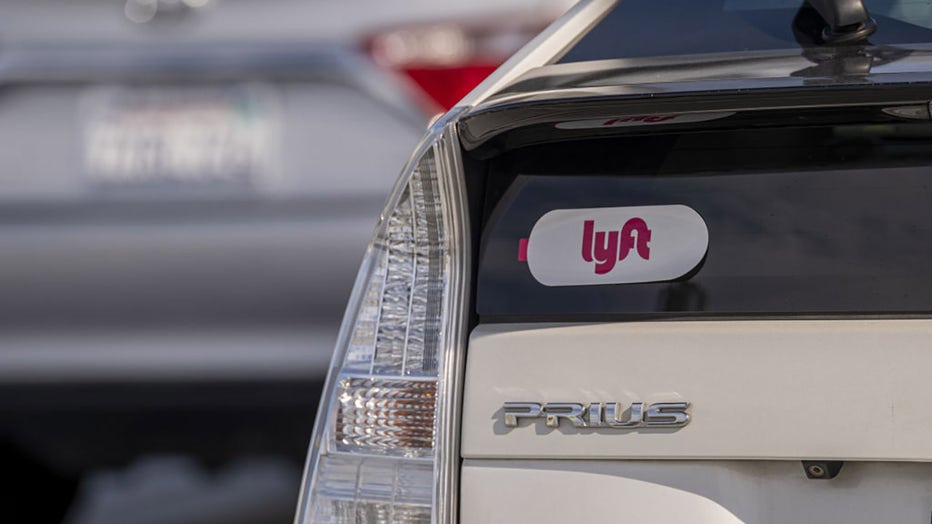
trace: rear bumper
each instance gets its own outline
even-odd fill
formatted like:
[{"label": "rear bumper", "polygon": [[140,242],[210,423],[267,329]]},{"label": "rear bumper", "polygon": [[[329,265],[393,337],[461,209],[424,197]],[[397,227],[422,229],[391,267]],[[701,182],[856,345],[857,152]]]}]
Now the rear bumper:
[{"label": "rear bumper", "polygon": [[648,522],[656,524],[689,522],[698,524],[816,522],[925,522],[929,517],[932,500],[928,487],[932,481],[932,464],[847,463],[839,476],[832,481],[806,479],[799,461],[698,462],[694,461],[488,461],[466,460],[462,468],[461,499],[461,523],[560,522]]}]

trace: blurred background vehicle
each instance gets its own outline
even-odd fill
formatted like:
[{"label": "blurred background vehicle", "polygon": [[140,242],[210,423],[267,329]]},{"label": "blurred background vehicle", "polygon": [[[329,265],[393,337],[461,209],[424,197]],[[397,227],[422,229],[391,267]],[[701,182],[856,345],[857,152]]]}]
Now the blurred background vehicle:
[{"label": "blurred background vehicle", "polygon": [[451,105],[565,8],[567,2],[548,0],[486,0],[467,2],[408,0],[9,0],[0,7],[0,400],[0,458],[13,485],[3,494],[3,519],[71,523],[290,522],[314,412],[347,295],[382,202],[431,115]]}]

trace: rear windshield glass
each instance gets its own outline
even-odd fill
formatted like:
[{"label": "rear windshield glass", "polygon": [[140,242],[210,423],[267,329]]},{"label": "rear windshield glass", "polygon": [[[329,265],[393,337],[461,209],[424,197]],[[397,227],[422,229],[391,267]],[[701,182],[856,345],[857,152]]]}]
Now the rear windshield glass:
[{"label": "rear windshield glass", "polygon": [[[798,48],[800,44],[794,33],[793,22],[802,2],[780,0],[621,0],[616,8],[561,59],[561,63],[608,59]],[[932,42],[932,0],[869,0],[864,3],[878,24],[878,31],[869,39],[873,45]]]},{"label": "rear windshield glass", "polygon": [[[885,125],[746,130],[602,139],[583,144],[537,146],[514,151],[496,161],[489,184],[478,271],[477,313],[487,319],[563,319],[682,313],[693,315],[791,315],[932,313],[932,125],[907,126]],[[624,209],[641,206],[685,206],[703,219],[709,236],[694,265],[667,281],[574,286],[572,281],[547,286],[529,270],[526,240],[544,216],[555,210]],[[583,219],[579,219],[579,239],[572,238],[565,247],[570,257],[579,257],[585,233]],[[650,245],[656,260],[666,230],[654,229]],[[533,238],[530,255],[558,257],[560,252],[536,253]],[[630,260],[638,259],[636,250],[630,249]]]}]

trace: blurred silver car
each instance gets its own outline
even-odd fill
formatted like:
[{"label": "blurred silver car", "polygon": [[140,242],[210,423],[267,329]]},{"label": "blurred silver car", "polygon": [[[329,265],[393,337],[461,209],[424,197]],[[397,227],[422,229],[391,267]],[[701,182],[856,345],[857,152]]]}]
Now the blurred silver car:
[{"label": "blurred silver car", "polygon": [[564,3],[535,0],[459,2],[350,0],[344,1],[146,0],[63,2],[10,1],[0,8],[0,374],[3,403],[0,419],[0,458],[13,465],[25,493],[40,487],[55,494],[44,508],[30,508],[31,520],[56,520],[71,506],[70,522],[194,521],[223,508],[218,518],[267,519],[272,497],[247,485],[185,514],[163,500],[197,496],[191,488],[149,496],[143,487],[123,497],[149,506],[112,504],[114,489],[133,490],[127,482],[90,481],[76,492],[77,480],[90,471],[126,466],[143,456],[170,454],[221,467],[244,456],[277,456],[288,460],[281,515],[290,516],[313,412],[354,274],[385,195],[432,114],[457,99],[557,14]]}]

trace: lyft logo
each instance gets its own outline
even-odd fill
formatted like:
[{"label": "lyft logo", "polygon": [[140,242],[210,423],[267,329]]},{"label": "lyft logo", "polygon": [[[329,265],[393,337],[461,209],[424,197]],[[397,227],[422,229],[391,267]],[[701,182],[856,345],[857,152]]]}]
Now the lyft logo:
[{"label": "lyft logo", "polygon": [[709,233],[705,222],[696,211],[685,205],[671,205],[552,210],[541,217],[534,226],[529,237],[520,242],[518,258],[527,262],[531,274],[539,282],[548,286],[567,286],[636,283],[674,280],[692,271],[702,262],[708,249]]},{"label": "lyft logo", "polygon": [[632,122],[657,123],[665,122],[676,119],[678,115],[642,115],[638,116],[634,116],[621,118],[614,118],[603,122],[602,126],[609,127],[617,126],[620,124]]},{"label": "lyft logo", "polygon": [[734,112],[700,112],[698,113],[666,114],[652,114],[625,116],[610,118],[595,119],[560,122],[555,124],[556,129],[592,129],[609,128],[640,127],[677,124],[690,124],[727,118],[735,114]]},{"label": "lyft logo", "polygon": [[582,258],[587,262],[595,262],[595,274],[602,274],[609,273],[615,267],[616,261],[622,261],[626,259],[631,250],[636,248],[637,255],[644,260],[650,260],[650,249],[649,244],[652,234],[646,223],[642,218],[637,217],[630,219],[619,230],[594,232],[595,220],[586,220],[583,224],[582,249]]}]

